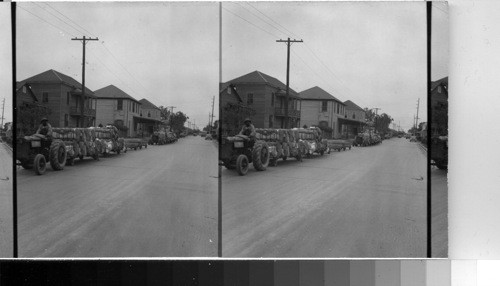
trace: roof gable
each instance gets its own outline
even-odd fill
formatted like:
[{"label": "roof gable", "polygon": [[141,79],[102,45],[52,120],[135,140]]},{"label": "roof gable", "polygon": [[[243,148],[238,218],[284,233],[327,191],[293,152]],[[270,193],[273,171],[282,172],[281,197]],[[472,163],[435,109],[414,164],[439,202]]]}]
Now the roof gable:
[{"label": "roof gable", "polygon": [[161,110],[158,107],[146,99],[144,98],[138,101],[142,104],[143,109],[144,108],[149,109],[156,109]]},{"label": "roof gable", "polygon": [[345,104],[347,109],[350,109],[362,111],[364,112],[365,110],[350,100],[348,100],[343,103]]},{"label": "roof gable", "polygon": [[134,101],[140,103],[140,102],[117,87],[113,85],[109,85],[107,86],[102,88],[95,91],[95,94],[97,98],[108,98],[125,99],[129,99]]},{"label": "roof gable", "polygon": [[[234,79],[229,81],[223,84],[233,83],[231,84],[266,84],[271,86],[282,90],[286,90],[286,85],[277,79],[261,72],[256,70],[256,71],[247,74]],[[298,95],[297,92],[290,88],[289,89],[290,94],[294,95]]]},{"label": "roof gable", "polygon": [[448,85],[448,77],[445,77],[443,78],[433,82],[431,82],[431,91],[435,90],[439,85],[443,84]]},{"label": "roof gable", "polygon": [[314,87],[310,88],[299,93],[299,96],[303,99],[308,100],[306,99],[315,100],[333,100],[338,102],[342,104],[345,104],[329,93],[317,86]]},{"label": "roof gable", "polygon": [[[82,86],[81,83],[71,77],[51,69],[46,71],[39,74],[33,76],[20,82],[21,85],[25,83],[60,83],[65,84],[74,88],[81,90]],[[85,92],[89,95],[94,95],[94,92],[89,89],[85,86]]]}]

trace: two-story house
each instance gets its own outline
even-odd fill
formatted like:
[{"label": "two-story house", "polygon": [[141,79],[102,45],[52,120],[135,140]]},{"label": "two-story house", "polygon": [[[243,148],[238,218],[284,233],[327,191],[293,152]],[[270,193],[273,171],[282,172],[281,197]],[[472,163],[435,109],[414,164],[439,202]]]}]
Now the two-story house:
[{"label": "two-story house", "polygon": [[221,89],[219,93],[219,109],[221,129],[221,133],[223,137],[236,135],[241,129],[245,118],[253,118],[255,114],[255,110],[247,106],[247,104],[243,100],[236,89],[235,85],[228,83],[221,85]]},{"label": "two-story house", "polygon": [[146,99],[142,99],[138,101],[141,103],[140,112],[140,118],[135,118],[140,125],[139,130],[141,130],[143,134],[138,134],[144,137],[148,137],[162,124],[161,117],[161,110],[155,105]]},{"label": "two-story house", "polygon": [[[288,128],[300,127],[300,98],[297,92],[290,88],[288,99],[288,110],[285,109],[287,99],[286,96],[286,85],[277,79],[259,71],[255,71],[224,83],[223,86],[227,86],[232,85],[238,94],[245,106],[254,110],[255,114],[252,118],[254,126],[258,128],[285,128],[286,118],[288,118]],[[288,117],[285,116],[288,111]]]},{"label": "two-story house", "polygon": [[301,124],[308,127],[313,126],[318,126],[323,130],[325,138],[340,138],[342,133],[342,126],[339,119],[344,118],[345,112],[345,104],[341,101],[329,93],[317,86],[315,86],[299,93],[301,100]]},{"label": "two-story house", "polygon": [[[110,85],[95,91],[97,101],[96,110],[96,124],[104,126],[108,124],[116,125],[122,132],[124,136],[131,137],[135,137],[138,133],[141,115],[141,103],[114,85]],[[126,127],[125,130],[120,127]]]},{"label": "two-story house", "polygon": [[431,92],[430,96],[431,110],[431,136],[443,136],[448,134],[448,76],[431,83]]},{"label": "two-story house", "polygon": [[361,132],[364,125],[366,125],[366,114],[365,110],[350,100],[344,101],[345,107],[345,114],[344,118],[339,120],[343,127],[343,133],[349,138],[354,138],[357,134]]},{"label": "two-story house", "polygon": [[51,69],[42,73],[33,76],[18,83],[18,86],[23,87],[26,83],[30,86],[33,93],[36,96],[38,104],[49,109],[50,113],[47,117],[50,123],[54,127],[88,127],[94,125],[96,116],[95,105],[96,104],[94,92],[85,87],[85,96],[82,92],[82,85],[77,81],[71,77]]}]

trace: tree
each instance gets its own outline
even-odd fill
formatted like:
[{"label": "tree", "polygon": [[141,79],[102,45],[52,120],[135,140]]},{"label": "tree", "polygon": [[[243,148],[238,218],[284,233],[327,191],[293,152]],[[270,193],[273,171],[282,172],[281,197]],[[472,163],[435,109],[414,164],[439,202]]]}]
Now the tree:
[{"label": "tree", "polygon": [[390,125],[393,120],[390,116],[385,113],[383,113],[383,114],[375,116],[375,128],[378,132],[383,133],[387,133],[388,130]]},{"label": "tree", "polygon": [[160,112],[160,116],[162,120],[169,120],[171,112],[170,111],[167,107],[161,106],[159,106]]},{"label": "tree", "polygon": [[188,118],[185,114],[180,111],[177,112],[172,114],[170,118],[170,126],[173,131],[177,134],[180,134],[185,129],[184,125]]}]

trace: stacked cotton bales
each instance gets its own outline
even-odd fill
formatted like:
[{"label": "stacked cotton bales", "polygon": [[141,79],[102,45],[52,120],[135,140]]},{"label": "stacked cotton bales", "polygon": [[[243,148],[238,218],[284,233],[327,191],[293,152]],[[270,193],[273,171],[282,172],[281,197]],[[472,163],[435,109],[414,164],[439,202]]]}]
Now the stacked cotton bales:
[{"label": "stacked cotton bales", "polygon": [[124,142],[123,138],[119,138],[119,133],[116,127],[112,126],[111,127],[99,128],[91,128],[95,134],[95,141],[96,147],[99,153],[103,154],[107,154],[111,152],[115,152],[119,154],[124,148]]},{"label": "stacked cotton bales", "polygon": [[257,128],[256,131],[256,139],[259,140],[264,141],[271,147],[271,159],[275,159],[280,158],[286,159],[288,157],[296,157],[300,156],[299,141],[299,133],[297,130],[283,129],[273,129]]},{"label": "stacked cotton bales", "polygon": [[98,159],[98,153],[95,142],[95,137],[89,128],[52,128],[52,135],[54,139],[59,139],[63,141],[66,147],[68,157],[68,161],[70,165],[72,164],[74,159],[78,157],[78,158],[82,159],[87,156],[93,157],[94,159]]}]

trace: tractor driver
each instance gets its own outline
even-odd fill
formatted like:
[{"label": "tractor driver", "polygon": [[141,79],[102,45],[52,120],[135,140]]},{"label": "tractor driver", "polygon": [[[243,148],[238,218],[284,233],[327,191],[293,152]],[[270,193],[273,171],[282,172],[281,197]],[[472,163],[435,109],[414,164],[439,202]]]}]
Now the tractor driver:
[{"label": "tractor driver", "polygon": [[246,118],[244,121],[244,126],[243,126],[241,131],[240,131],[239,135],[244,135],[249,137],[249,141],[251,142],[254,141],[256,134],[255,128],[250,119],[251,118]]},{"label": "tractor driver", "polygon": [[46,118],[42,118],[41,121],[41,123],[38,128],[36,132],[36,134],[40,134],[48,137],[52,136],[52,128],[50,124],[48,123],[48,119]]}]

